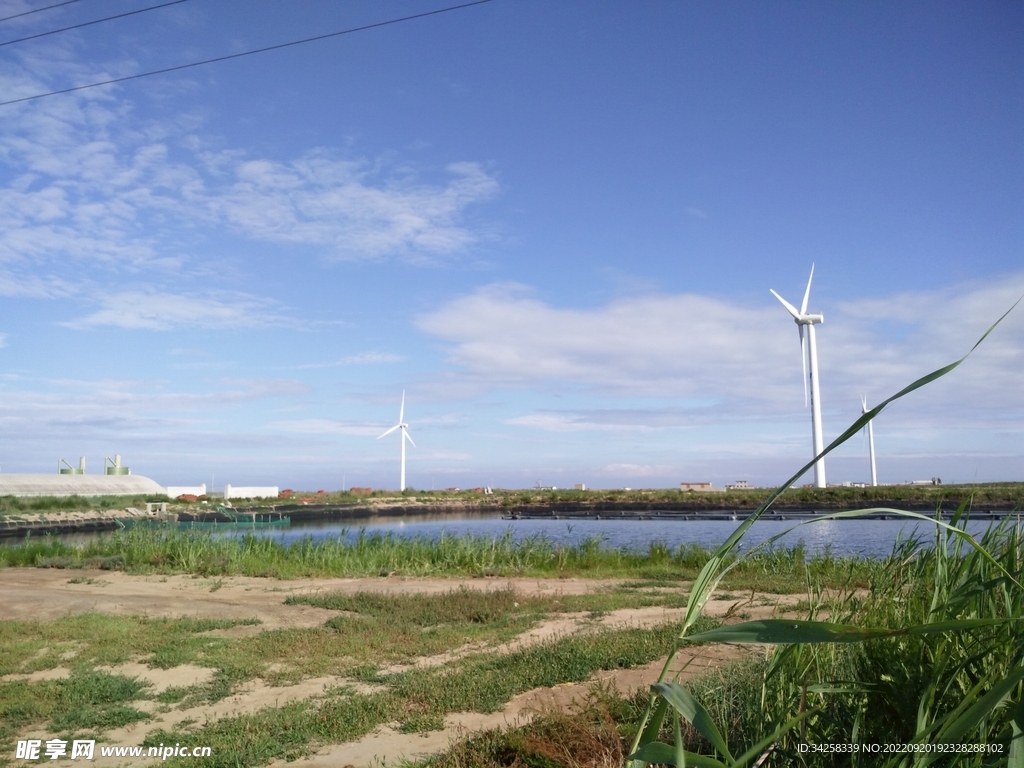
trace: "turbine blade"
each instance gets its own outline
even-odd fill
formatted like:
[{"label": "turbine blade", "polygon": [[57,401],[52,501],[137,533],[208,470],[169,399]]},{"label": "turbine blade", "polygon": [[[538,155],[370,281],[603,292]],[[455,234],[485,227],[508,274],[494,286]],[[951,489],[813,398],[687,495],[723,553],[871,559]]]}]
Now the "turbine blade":
[{"label": "turbine blade", "polygon": [[402,431],[405,439],[408,439],[411,444],[412,444],[415,448],[416,446],[411,437],[409,434],[407,429],[403,429]]},{"label": "turbine blade", "polygon": [[404,410],[405,390],[403,389],[401,404],[400,411],[399,423],[402,423],[404,420]]},{"label": "turbine blade", "polygon": [[395,425],[377,438],[378,439],[380,439],[385,436],[389,434],[399,428],[400,425]]},{"label": "turbine blade", "polygon": [[784,299],[776,292],[771,288],[770,291],[783,305],[790,313],[795,319],[799,319],[801,313],[791,304]]},{"label": "turbine blade", "polygon": [[805,337],[804,324],[798,325],[800,337],[801,347],[801,355],[805,401],[805,409],[809,404],[808,374],[807,369],[806,338]]},{"label": "turbine blade", "polygon": [[814,266],[812,262],[812,266],[808,282],[803,299],[800,311],[800,315],[806,314],[810,290],[811,286],[811,282],[813,278]]}]

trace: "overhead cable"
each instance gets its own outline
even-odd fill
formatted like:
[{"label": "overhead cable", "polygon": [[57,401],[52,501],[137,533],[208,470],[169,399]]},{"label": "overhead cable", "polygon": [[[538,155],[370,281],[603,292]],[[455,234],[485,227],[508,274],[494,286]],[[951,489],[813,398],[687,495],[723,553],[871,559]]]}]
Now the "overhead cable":
[{"label": "overhead cable", "polygon": [[101,86],[108,85],[181,70],[281,49],[353,33],[386,26],[466,8],[491,2],[493,0],[475,0],[470,2],[398,18],[329,33],[312,37],[204,60],[107,80],[0,102],[0,107]]},{"label": "overhead cable", "polygon": [[38,8],[11,15],[6,17],[0,17],[0,22],[6,21],[24,16],[70,4],[80,0],[64,0],[66,1]]},{"label": "overhead cable", "polygon": [[0,47],[35,39],[101,23],[134,15],[186,2],[188,0],[171,0],[164,3],[103,18],[81,23],[58,29],[40,33],[8,41],[0,42]]}]

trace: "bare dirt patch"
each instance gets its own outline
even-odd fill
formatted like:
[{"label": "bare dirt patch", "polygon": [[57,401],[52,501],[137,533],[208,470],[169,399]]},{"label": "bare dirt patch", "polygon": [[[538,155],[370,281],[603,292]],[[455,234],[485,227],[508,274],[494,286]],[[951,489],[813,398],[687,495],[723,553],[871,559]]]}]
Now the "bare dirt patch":
[{"label": "bare dirt patch", "polygon": [[[112,571],[17,568],[0,569],[0,617],[23,620],[50,620],[93,611],[106,614],[229,619],[259,618],[263,629],[318,627],[338,612],[305,605],[284,605],[287,596],[334,592],[355,593],[369,591],[398,594],[439,594],[464,587],[480,590],[501,590],[511,586],[523,594],[578,594],[614,587],[618,582],[578,579],[474,578],[416,578],[396,577],[275,580],[251,577],[196,578],[191,576],[132,575]],[[259,632],[259,628],[239,631],[234,637]],[[70,584],[69,578],[82,579]]]},{"label": "bare dirt patch", "polygon": [[205,683],[212,679],[215,673],[213,669],[191,665],[181,665],[167,669],[153,668],[137,662],[130,662],[111,667],[98,667],[97,669],[110,674],[142,679],[149,683],[152,693],[159,694],[171,687],[188,687]]},{"label": "bare dirt patch", "polygon": [[[319,627],[339,612],[301,604],[285,605],[286,597],[321,593],[374,591],[389,594],[439,594],[463,588],[499,591],[510,587],[524,595],[570,595],[615,589],[620,581],[581,579],[489,578],[409,578],[392,576],[373,578],[272,580],[246,577],[198,578],[188,576],[134,575],[105,571],[7,568],[0,571],[0,617],[23,620],[48,620],[89,612],[126,615],[223,619],[258,619],[262,624],[210,631],[207,635],[245,638],[270,629]],[[356,742],[328,747],[297,763],[304,766],[380,766],[444,750],[453,739],[478,730],[525,722],[542,710],[563,708],[587,696],[590,684],[613,686],[624,692],[647,686],[658,678],[665,659],[640,668],[599,672],[591,681],[529,691],[516,696],[499,712],[488,714],[469,712],[449,714],[444,730],[421,734],[398,733],[396,723],[381,727]],[[272,685],[261,679],[250,680],[220,702],[183,709],[151,701],[137,702],[153,719],[105,733],[103,745],[137,745],[150,732],[193,722],[199,724],[301,700],[317,700],[344,687],[357,694],[380,689],[339,677],[315,677],[290,685]],[[585,613],[559,614],[543,621],[506,644],[490,647],[474,643],[383,672],[451,663],[472,653],[510,653],[572,634],[611,628],[656,626],[681,619],[683,609],[656,607],[618,609],[598,616]],[[214,671],[191,664],[166,670],[152,669],[138,662],[104,670],[146,680],[155,695],[171,686],[185,688],[208,683]],[[706,614],[722,617],[765,618],[792,607],[801,596],[754,595],[709,601]],[[681,652],[674,662],[683,679],[747,653],[742,647],[712,646]],[[4,678],[36,681],[68,675],[68,669],[64,668]],[[97,759],[99,764],[152,765],[155,760]]]}]

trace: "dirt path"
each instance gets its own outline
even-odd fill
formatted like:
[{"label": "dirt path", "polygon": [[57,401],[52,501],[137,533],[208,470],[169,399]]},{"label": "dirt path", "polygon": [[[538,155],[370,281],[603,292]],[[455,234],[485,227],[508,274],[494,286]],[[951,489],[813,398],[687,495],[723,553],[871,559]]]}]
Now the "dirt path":
[{"label": "dirt path", "polygon": [[[237,637],[272,629],[320,626],[337,612],[304,605],[284,605],[288,595],[328,592],[441,593],[462,587],[481,590],[514,589],[524,595],[582,594],[616,587],[619,581],[582,579],[468,578],[387,578],[274,580],[240,577],[140,576],[108,571],[11,568],[0,570],[0,616],[7,619],[46,620],[93,611],[108,614],[246,619],[257,618],[262,624],[219,631]],[[656,681],[665,659],[640,668],[602,672],[586,683],[564,685],[521,693],[497,713],[455,713],[447,716],[444,730],[421,734],[402,734],[395,724],[381,727],[356,742],[327,747],[297,763],[303,766],[387,766],[445,749],[451,740],[469,732],[528,721],[537,711],[568,706],[575,699],[584,699],[595,680],[627,692]],[[187,720],[203,722],[303,699],[320,699],[328,689],[346,685],[361,693],[360,686],[338,677],[309,678],[294,685],[272,686],[260,679],[250,681],[214,706],[157,712],[153,720],[105,733],[103,745],[137,745],[155,728],[170,728]],[[660,607],[615,610],[597,618],[584,614],[559,614],[543,621],[510,642],[488,650],[492,653],[508,653],[582,631],[625,626],[650,627],[681,619],[683,610]],[[742,612],[752,618],[765,618],[793,605],[799,596],[752,595],[747,598],[709,601],[706,613],[721,616]],[[210,670],[189,665],[162,671],[134,662],[109,670],[149,681],[157,692],[171,685],[188,686],[207,680]],[[702,647],[677,658],[678,667],[687,666],[682,679],[748,652],[740,647]],[[476,644],[433,657],[421,657],[407,666],[426,667],[445,664],[484,649]],[[8,679],[51,679],[69,674],[69,669],[61,668],[28,675],[11,675]],[[154,760],[96,759],[99,765],[155,765]],[[48,738],[48,733],[25,733],[19,738]],[[155,702],[136,702],[143,709]]]}]

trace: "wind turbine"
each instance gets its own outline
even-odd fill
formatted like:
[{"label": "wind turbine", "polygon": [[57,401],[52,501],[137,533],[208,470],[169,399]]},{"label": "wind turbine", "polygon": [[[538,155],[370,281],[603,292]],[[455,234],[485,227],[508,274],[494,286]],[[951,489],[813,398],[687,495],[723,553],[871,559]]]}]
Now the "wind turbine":
[{"label": "wind turbine", "polygon": [[[873,436],[873,419],[868,421],[866,428],[868,437],[871,474],[871,485],[874,487],[878,485],[877,478],[874,441]],[[862,404],[862,414],[866,414],[868,411],[866,396],[862,396],[861,400]]]},{"label": "wind turbine", "polygon": [[403,389],[400,411],[399,422],[377,438],[378,440],[396,430],[400,430],[401,434],[401,458],[400,491],[404,491],[406,486],[405,480],[406,450],[405,441],[407,440],[415,447],[414,443],[408,432],[408,424],[404,422],[404,403],[405,393]]},{"label": "wind turbine", "polygon": [[[809,395],[812,414],[812,428],[813,456],[819,456],[823,449],[820,404],[819,379],[814,325],[823,323],[823,314],[807,314],[807,307],[814,268],[812,263],[811,272],[799,311],[772,289],[769,290],[783,305],[793,317],[799,330],[804,381],[805,408],[808,400],[808,366],[810,387]],[[820,457],[814,464],[815,486],[821,488],[826,487],[824,459]]]}]

